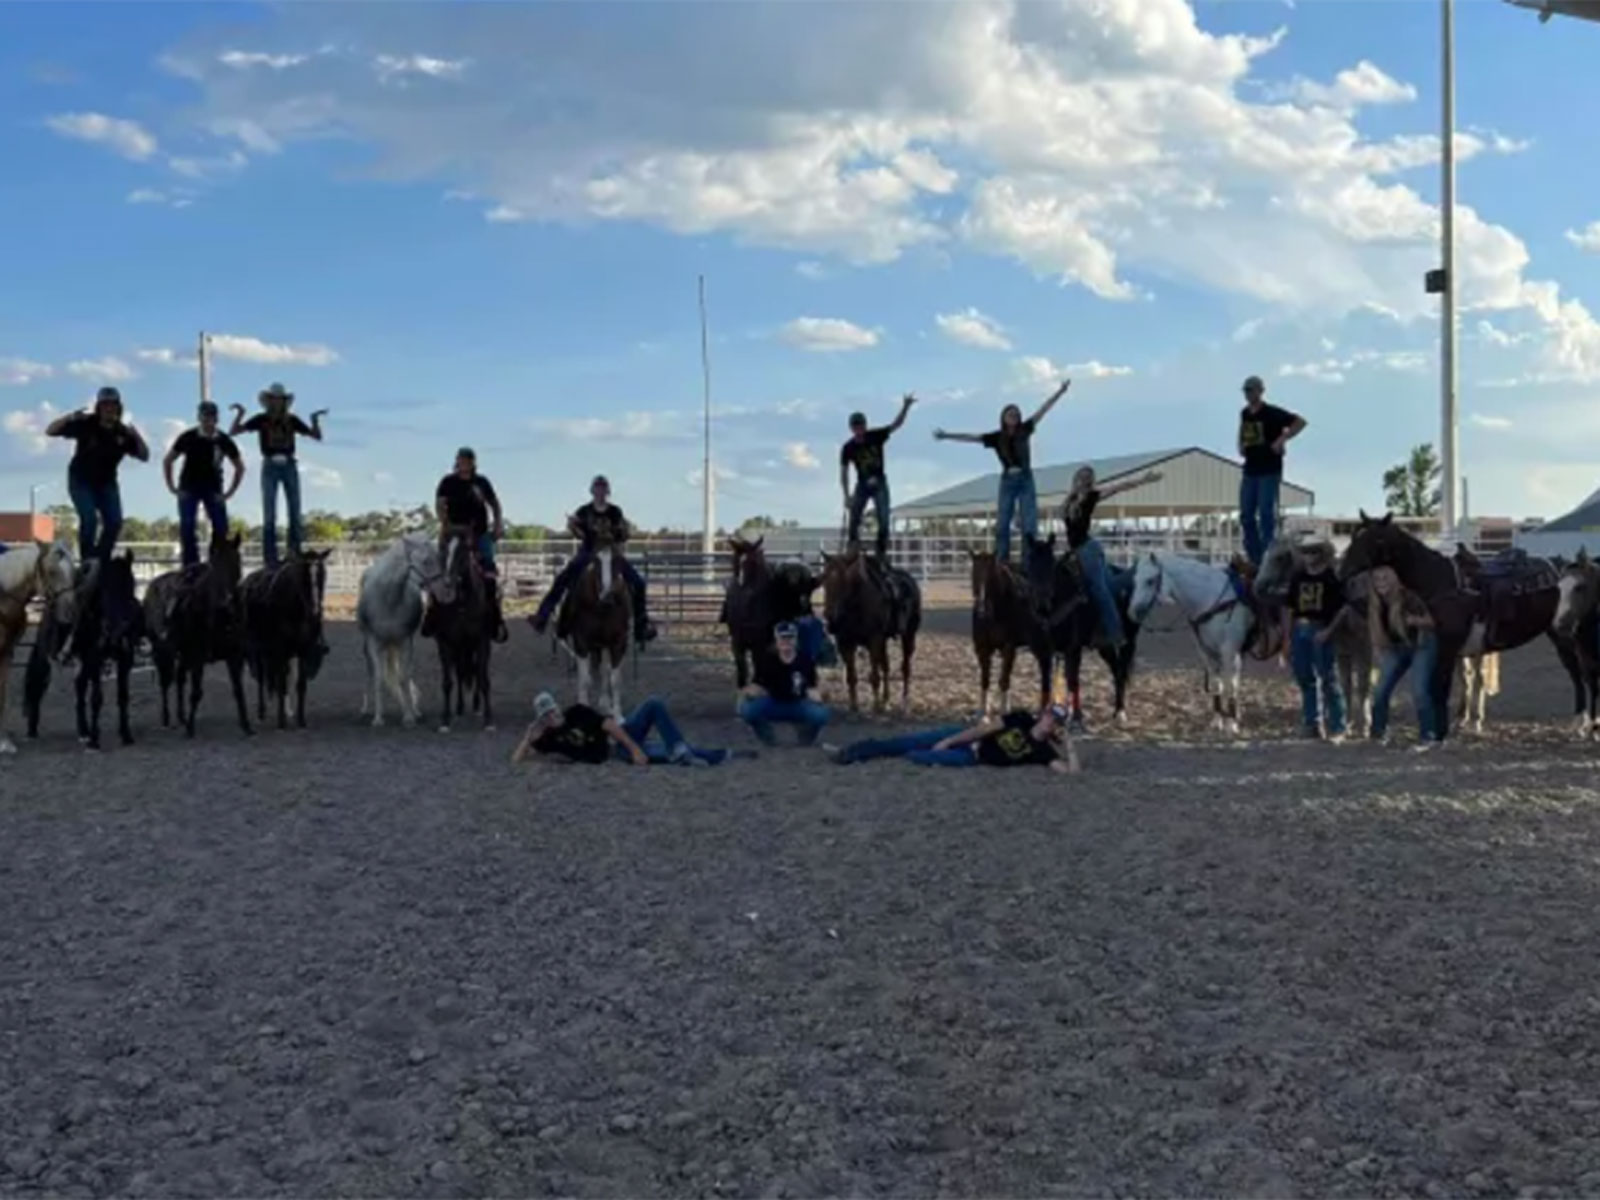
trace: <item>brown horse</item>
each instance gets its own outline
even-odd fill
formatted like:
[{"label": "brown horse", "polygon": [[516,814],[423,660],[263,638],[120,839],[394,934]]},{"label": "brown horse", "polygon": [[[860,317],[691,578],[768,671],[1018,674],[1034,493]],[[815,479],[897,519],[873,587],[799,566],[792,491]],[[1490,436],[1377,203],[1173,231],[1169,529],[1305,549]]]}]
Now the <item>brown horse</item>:
[{"label": "brown horse", "polygon": [[475,535],[469,527],[449,526],[440,531],[444,550],[444,572],[440,587],[434,591],[429,620],[424,626],[424,634],[435,640],[439,655],[443,704],[439,732],[450,731],[453,702],[456,716],[465,716],[467,694],[471,691],[473,712],[482,709],[485,731],[493,730],[490,660],[498,622],[495,615],[489,585],[477,555]]},{"label": "brown horse", "polygon": [[[242,733],[249,737],[252,733],[243,686],[245,662],[245,628],[239,589],[242,574],[240,533],[230,537],[214,533],[206,564],[160,575],[147,586],[143,601],[145,624],[161,694],[163,728],[170,724],[169,690],[176,688],[177,716],[188,737],[194,737],[198,705],[201,699],[204,670],[209,663],[224,662],[227,668]],[[184,690],[187,681],[189,692],[186,704]]]},{"label": "brown horse", "polygon": [[836,556],[823,551],[824,568],[822,578],[826,624],[844,662],[852,712],[858,711],[857,648],[867,649],[874,706],[881,711],[888,705],[890,672],[887,647],[890,639],[899,639],[901,650],[901,712],[909,712],[911,665],[921,620],[921,593],[915,580],[905,571],[883,564],[877,566],[853,547]]},{"label": "brown horse", "polygon": [[1575,731],[1581,739],[1600,732],[1597,709],[1600,705],[1600,565],[1590,559],[1585,550],[1580,549],[1574,561],[1562,566],[1559,586],[1560,598],[1549,635],[1574,686],[1575,710]]},{"label": "brown horse", "polygon": [[738,689],[745,688],[758,655],[773,644],[773,630],[778,623],[797,621],[811,615],[811,593],[818,584],[804,564],[791,561],[772,568],[767,561],[763,547],[764,538],[758,537],[753,543],[735,535],[727,540],[732,562],[732,576],[727,586],[719,622],[728,626]]},{"label": "brown horse", "polygon": [[982,713],[988,716],[996,711],[991,690],[992,659],[997,654],[1001,657],[998,693],[999,711],[1010,711],[1009,694],[1017,649],[1028,648],[1034,655],[1040,673],[1040,711],[1050,704],[1053,656],[1048,632],[1036,617],[1027,581],[991,551],[969,551],[971,562],[970,578],[972,594],[972,640],[979,664]]},{"label": "brown horse", "polygon": [[622,720],[621,676],[632,624],[632,598],[620,566],[621,552],[602,531],[596,541],[592,558],[564,597],[558,618],[556,637],[574,658],[578,671],[578,703],[588,705],[594,676],[601,671],[603,658],[609,662],[601,682],[600,709]]},{"label": "brown horse", "polygon": [[323,606],[326,578],[326,561],[332,551],[296,551],[279,567],[258,569],[244,578],[241,585],[247,632],[247,663],[258,684],[257,716],[262,722],[267,719],[266,700],[269,694],[277,699],[277,728],[287,729],[287,709],[291,696],[297,728],[306,729],[306,698],[308,682],[318,674],[325,652],[323,637]]}]

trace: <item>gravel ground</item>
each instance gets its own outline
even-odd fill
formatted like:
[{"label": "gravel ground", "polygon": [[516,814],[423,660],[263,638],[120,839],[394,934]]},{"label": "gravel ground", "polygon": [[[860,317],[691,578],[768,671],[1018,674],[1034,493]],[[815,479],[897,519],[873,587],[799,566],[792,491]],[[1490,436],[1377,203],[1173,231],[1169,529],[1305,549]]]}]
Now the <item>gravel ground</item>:
[{"label": "gravel ground", "polygon": [[[837,768],[795,749],[718,769],[511,768],[506,760],[535,686],[567,683],[524,627],[495,662],[506,727],[496,734],[363,727],[356,639],[342,626],[311,700],[310,732],[238,737],[220,670],[211,674],[197,742],[155,728],[152,679],[136,680],[135,748],[79,751],[58,679],[41,741],[0,767],[0,1195],[931,1194],[1600,1195],[1600,970],[1590,939],[1600,827],[1592,749],[1564,733],[1570,693],[1547,645],[1509,657],[1488,734],[1434,754],[1295,742],[1291,688],[1257,667],[1246,697],[1247,745],[1213,739],[1185,636],[1152,634],[1133,688],[1133,725],[1083,747],[1086,773],[926,771],[896,763]],[[660,690],[700,742],[746,744],[730,718],[730,669],[654,664],[627,691]],[[956,633],[933,634],[920,652],[919,717],[949,717],[977,702],[970,653]],[[1096,664],[1085,699],[1103,720],[1109,686]],[[438,705],[431,647],[422,647],[424,697]]]}]

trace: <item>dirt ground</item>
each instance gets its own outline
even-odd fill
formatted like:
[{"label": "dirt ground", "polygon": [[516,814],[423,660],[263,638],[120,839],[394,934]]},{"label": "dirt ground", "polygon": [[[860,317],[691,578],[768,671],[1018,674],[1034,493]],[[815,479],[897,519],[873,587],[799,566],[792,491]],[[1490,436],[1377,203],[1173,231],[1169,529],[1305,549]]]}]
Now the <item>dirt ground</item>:
[{"label": "dirt ground", "polygon": [[[511,767],[506,761],[536,687],[570,684],[524,627],[497,661],[501,730],[367,729],[358,718],[361,661],[350,628],[339,626],[306,732],[239,737],[220,672],[213,674],[195,743],[155,728],[151,677],[136,681],[138,746],[82,753],[57,681],[42,738],[0,769],[0,1195],[1273,1195],[1600,1195],[1600,962],[1592,943],[1600,817],[1592,748],[1566,734],[1570,694],[1548,645],[1510,656],[1488,734],[1436,753],[1297,742],[1292,690],[1280,675],[1253,669],[1243,743],[1210,735],[1186,633],[1149,636],[1130,727],[1084,743],[1085,774],[932,770],[891,762],[839,768],[794,748],[716,769]],[[627,694],[662,693],[698,742],[742,745],[725,664],[649,663]],[[976,705],[975,675],[957,614],[936,617],[919,658],[918,720],[949,719]],[[1107,690],[1096,667],[1085,700],[1103,723]],[[426,701],[437,705],[431,646],[420,647]]]}]

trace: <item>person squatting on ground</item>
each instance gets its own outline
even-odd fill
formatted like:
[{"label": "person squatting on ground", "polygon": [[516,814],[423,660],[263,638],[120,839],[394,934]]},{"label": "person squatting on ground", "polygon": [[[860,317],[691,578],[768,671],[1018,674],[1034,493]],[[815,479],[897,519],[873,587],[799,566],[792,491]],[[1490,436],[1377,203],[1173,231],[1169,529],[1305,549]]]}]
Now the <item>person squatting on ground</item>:
[{"label": "person squatting on ground", "polygon": [[1259,376],[1249,376],[1242,387],[1246,402],[1241,412],[1237,447],[1243,460],[1239,507],[1242,536],[1246,557],[1258,568],[1275,535],[1286,443],[1305,430],[1307,422],[1298,415],[1265,402],[1265,385]]},{"label": "person squatting on ground", "polygon": [[46,428],[47,436],[69,439],[77,443],[68,470],[68,493],[77,515],[79,559],[83,565],[110,559],[124,520],[117,472],[124,456],[146,463],[150,456],[148,445],[135,427],[125,421],[121,393],[114,387],[100,388],[91,411],[67,414],[53,420]]},{"label": "person squatting on ground", "polygon": [[1371,739],[1386,741],[1392,696],[1404,676],[1410,671],[1412,698],[1419,726],[1419,750],[1441,742],[1445,732],[1432,703],[1432,678],[1439,657],[1435,624],[1425,602],[1416,593],[1404,587],[1392,567],[1382,566],[1373,569],[1368,604],[1368,630],[1375,660],[1379,663],[1379,680],[1372,699]]},{"label": "person squatting on ground", "polygon": [[[840,453],[840,484],[848,517],[846,540],[848,546],[857,544],[866,507],[869,502],[873,505],[876,523],[876,548],[879,559],[887,560],[892,510],[890,491],[886,474],[884,447],[891,436],[903,426],[917,398],[911,394],[905,394],[897,417],[888,426],[869,429],[865,415],[859,411],[849,416],[850,438],[843,443]],[[850,470],[854,465],[856,478],[853,490],[851,485]]]},{"label": "person squatting on ground", "polygon": [[812,657],[800,649],[798,628],[793,624],[783,623],[775,627],[773,645],[762,652],[755,663],[754,682],[745,688],[738,706],[738,715],[764,745],[776,745],[775,724],[792,724],[796,726],[799,745],[806,746],[814,744],[831,715],[827,706],[811,696],[818,686],[817,667]]},{"label": "person squatting on ground", "polygon": [[[567,519],[568,532],[581,543],[578,552],[556,577],[535,613],[528,618],[535,632],[543,633],[561,601],[572,584],[592,561],[599,534],[603,531],[609,535],[608,542],[619,550],[628,539],[631,529],[621,507],[610,503],[609,481],[602,475],[597,475],[591,483],[591,501],[581,507]],[[641,643],[653,640],[658,634],[647,613],[646,584],[636,568],[623,556],[617,561],[632,595],[635,637]]]},{"label": "person squatting on ground", "polygon": [[1110,576],[1103,549],[1091,532],[1096,505],[1103,500],[1162,479],[1161,472],[1151,471],[1137,478],[1097,488],[1094,468],[1085,465],[1075,473],[1071,489],[1064,502],[1062,513],[1068,547],[1077,557],[1086,591],[1095,607],[1099,640],[1113,651],[1120,651],[1125,641],[1125,631],[1111,591]]},{"label": "person squatting on ground", "polygon": [[[203,401],[198,407],[198,424],[179,435],[162,461],[164,478],[169,491],[177,497],[182,564],[186,568],[199,564],[198,514],[203,507],[214,538],[227,535],[229,527],[227,504],[239,488],[245,473],[242,456],[234,440],[218,428],[218,407],[212,401]],[[221,466],[225,460],[232,466],[231,479],[224,488]],[[181,458],[182,466],[175,482],[172,468]]]},{"label": "person squatting on ground", "polygon": [[277,494],[282,489],[287,512],[289,552],[297,554],[304,546],[300,479],[296,457],[296,438],[305,435],[317,441],[324,439],[320,421],[328,410],[313,411],[308,425],[290,411],[295,395],[276,381],[257,395],[263,411],[246,419],[244,406],[235,404],[230,407],[234,417],[228,433],[236,438],[240,433],[257,433],[262,458],[261,475],[263,555],[268,568],[279,565],[277,533]]},{"label": "person squatting on ground", "polygon": [[[442,539],[445,530],[451,527],[463,527],[470,530],[488,590],[495,641],[504,642],[509,636],[504,622],[496,559],[496,545],[504,537],[504,522],[501,504],[490,479],[478,472],[475,451],[469,447],[461,447],[456,454],[453,470],[441,479],[436,489],[435,508]],[[445,550],[441,544],[441,562]]]},{"label": "person squatting on ground", "polygon": [[[653,697],[644,701],[624,721],[617,721],[586,705],[578,704],[562,709],[550,693],[541,691],[534,699],[534,720],[513,753],[511,762],[520,764],[532,754],[549,755],[573,763],[596,765],[616,760],[639,766],[658,764],[709,766],[721,764],[733,756],[727,750],[694,748],[685,739],[662,700]],[[659,746],[649,740],[652,731],[658,736]]]},{"label": "person squatting on ground", "polygon": [[1302,694],[1302,724],[1304,736],[1314,738],[1324,734],[1330,741],[1341,741],[1345,732],[1344,700],[1336,669],[1336,654],[1333,638],[1340,623],[1350,618],[1343,587],[1333,565],[1332,547],[1325,541],[1313,541],[1302,547],[1303,563],[1290,578],[1284,613],[1284,635],[1289,662]]},{"label": "person squatting on ground", "polygon": [[856,742],[842,747],[824,747],[835,763],[849,764],[883,758],[903,758],[920,765],[961,767],[979,765],[1002,767],[1044,765],[1060,773],[1076,773],[1081,769],[1074,744],[1067,730],[1068,713],[1063,706],[1051,705],[1039,715],[1020,709],[969,728],[955,726]]},{"label": "person squatting on ground", "polygon": [[934,430],[934,439],[977,443],[995,452],[1002,468],[999,483],[995,551],[997,557],[1004,562],[1009,559],[1013,519],[1019,520],[1025,540],[1038,536],[1038,511],[1036,483],[1031,467],[1031,438],[1038,425],[1071,386],[1071,380],[1064,380],[1031,417],[1024,421],[1018,405],[1008,404],[1002,409],[999,429],[985,434],[958,434],[939,429]]}]

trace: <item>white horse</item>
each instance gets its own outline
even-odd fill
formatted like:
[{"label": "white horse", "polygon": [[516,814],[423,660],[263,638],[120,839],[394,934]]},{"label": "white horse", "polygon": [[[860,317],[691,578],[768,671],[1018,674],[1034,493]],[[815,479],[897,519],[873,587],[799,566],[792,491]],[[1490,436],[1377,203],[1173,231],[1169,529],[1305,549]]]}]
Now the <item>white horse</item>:
[{"label": "white horse", "polygon": [[400,705],[403,726],[411,727],[419,718],[419,691],[414,679],[414,640],[423,619],[423,592],[444,577],[437,546],[432,538],[419,534],[406,534],[399,538],[364,570],[360,580],[356,619],[363,638],[366,675],[361,714],[373,713],[372,726],[384,725],[382,698],[385,687],[391,690]]},{"label": "white horse", "polygon": [[1190,624],[1205,668],[1204,687],[1214,706],[1213,727],[1237,734],[1241,725],[1239,696],[1243,648],[1257,622],[1254,613],[1236,594],[1232,579],[1225,570],[1191,559],[1160,551],[1147,553],[1137,561],[1129,610],[1130,620],[1143,624],[1158,601],[1174,602]]},{"label": "white horse", "polygon": [[63,544],[34,543],[10,547],[0,554],[0,755],[16,754],[16,745],[3,729],[7,700],[8,680],[15,649],[28,626],[27,607],[35,597],[43,596],[57,622],[63,626],[71,626],[74,614],[75,567],[71,553]]}]

